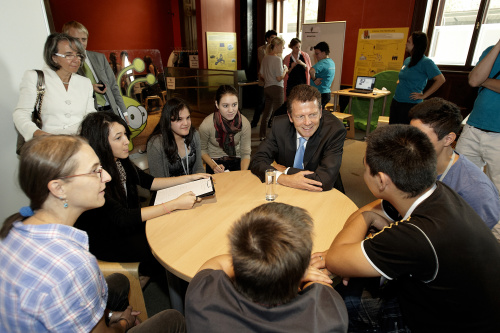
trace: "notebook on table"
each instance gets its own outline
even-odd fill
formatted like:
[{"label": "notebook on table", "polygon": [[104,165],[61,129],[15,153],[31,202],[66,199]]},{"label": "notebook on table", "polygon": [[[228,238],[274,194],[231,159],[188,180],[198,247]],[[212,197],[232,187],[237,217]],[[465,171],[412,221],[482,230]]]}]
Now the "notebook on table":
[{"label": "notebook on table", "polygon": [[156,196],[154,200],[154,204],[157,205],[173,200],[177,198],[181,195],[187,192],[192,191],[196,196],[200,198],[208,196],[211,196],[215,194],[215,190],[212,178],[205,178],[178,185],[170,187],[157,191]]},{"label": "notebook on table", "polygon": [[358,93],[368,94],[373,92],[374,87],[376,78],[374,77],[361,76],[357,76],[355,87],[355,89],[349,90],[349,92]]}]

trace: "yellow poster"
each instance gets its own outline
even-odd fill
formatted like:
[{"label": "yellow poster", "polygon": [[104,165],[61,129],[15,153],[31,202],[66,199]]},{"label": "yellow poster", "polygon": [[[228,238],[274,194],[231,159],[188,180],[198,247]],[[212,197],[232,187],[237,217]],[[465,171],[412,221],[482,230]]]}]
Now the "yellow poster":
[{"label": "yellow poster", "polygon": [[360,29],[359,32],[353,81],[353,87],[355,84],[357,76],[372,76],[382,71],[391,70],[399,71],[403,64],[405,52],[405,48],[408,35],[408,28],[388,28],[384,29]]},{"label": "yellow poster", "polygon": [[206,32],[208,65],[208,69],[231,70],[237,70],[237,52],[236,33],[218,32]]}]

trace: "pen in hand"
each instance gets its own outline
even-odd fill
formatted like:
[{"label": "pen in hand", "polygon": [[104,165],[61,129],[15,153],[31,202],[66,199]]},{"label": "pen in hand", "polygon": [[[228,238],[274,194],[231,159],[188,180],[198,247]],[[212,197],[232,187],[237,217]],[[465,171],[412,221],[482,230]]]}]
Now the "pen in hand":
[{"label": "pen in hand", "polygon": [[211,158],[212,162],[217,166],[214,168],[213,169],[215,173],[216,168],[219,172],[223,172],[225,170],[222,167]]}]

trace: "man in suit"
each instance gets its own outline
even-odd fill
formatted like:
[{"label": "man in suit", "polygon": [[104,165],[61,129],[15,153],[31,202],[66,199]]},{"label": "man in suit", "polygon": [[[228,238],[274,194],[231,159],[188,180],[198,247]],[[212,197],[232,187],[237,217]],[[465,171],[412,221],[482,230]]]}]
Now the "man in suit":
[{"label": "man in suit", "polygon": [[111,111],[123,118],[128,122],[128,116],[127,109],[124,103],[114,74],[105,55],[103,54],[86,50],[89,34],[84,25],[76,21],[71,21],[64,24],[62,28],[63,32],[79,40],[86,52],[85,64],[79,69],[78,74],[88,77],[93,82],[95,107],[99,111]]},{"label": "man in suit", "polygon": [[274,169],[278,170],[277,182],[282,185],[306,190],[315,191],[329,190],[333,187],[343,192],[343,187],[339,172],[342,160],[343,147],[346,131],[341,121],[329,113],[321,110],[321,95],[317,89],[304,84],[296,86],[291,92],[288,101],[288,115],[277,116],[274,120],[270,136],[262,142],[251,161],[250,170],[263,181],[266,169]]}]

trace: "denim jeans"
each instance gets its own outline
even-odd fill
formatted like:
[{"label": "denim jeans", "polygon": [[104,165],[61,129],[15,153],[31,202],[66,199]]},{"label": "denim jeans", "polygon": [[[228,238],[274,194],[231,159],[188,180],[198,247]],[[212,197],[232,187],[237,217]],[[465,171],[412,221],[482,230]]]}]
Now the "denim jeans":
[{"label": "denim jeans", "polygon": [[397,298],[393,293],[388,286],[379,287],[380,278],[352,278],[349,282],[347,287],[341,284],[335,288],[343,298],[347,308],[349,317],[349,332],[356,333],[363,333],[367,332],[380,333],[396,333],[411,332],[404,323],[404,319],[401,313]]}]

